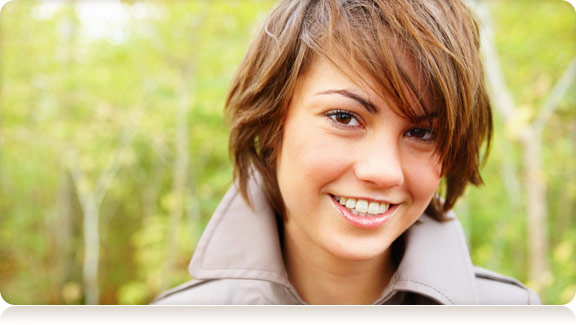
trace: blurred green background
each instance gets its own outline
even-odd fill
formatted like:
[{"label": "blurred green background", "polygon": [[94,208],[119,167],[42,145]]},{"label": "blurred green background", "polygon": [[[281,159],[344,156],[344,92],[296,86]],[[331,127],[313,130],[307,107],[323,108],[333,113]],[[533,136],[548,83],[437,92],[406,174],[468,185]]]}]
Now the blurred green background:
[{"label": "blurred green background", "polygon": [[[274,1],[85,1],[38,1],[18,0],[4,5],[0,18],[0,293],[11,304],[147,304],[160,292],[190,279],[186,268],[197,241],[218,202],[231,183],[232,171],[227,152],[228,127],[221,114],[227,87],[258,26],[262,24]],[[536,290],[545,304],[566,304],[576,293],[576,170],[576,64],[576,13],[569,3],[561,0],[497,0],[472,2],[483,22],[488,73],[493,92],[496,129],[492,152],[483,173],[486,186],[470,189],[455,209],[464,226],[474,263],[521,280]]]}]

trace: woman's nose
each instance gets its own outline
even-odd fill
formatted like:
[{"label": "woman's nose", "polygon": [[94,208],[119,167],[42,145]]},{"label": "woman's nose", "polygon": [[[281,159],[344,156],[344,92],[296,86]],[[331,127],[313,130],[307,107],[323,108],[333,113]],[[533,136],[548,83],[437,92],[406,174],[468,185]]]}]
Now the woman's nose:
[{"label": "woman's nose", "polygon": [[355,176],[360,180],[371,183],[376,186],[386,188],[401,185],[404,181],[404,175],[402,167],[402,162],[400,149],[397,143],[392,142],[394,141],[384,143],[380,141],[373,141],[362,146],[361,150],[358,150],[354,169]]}]

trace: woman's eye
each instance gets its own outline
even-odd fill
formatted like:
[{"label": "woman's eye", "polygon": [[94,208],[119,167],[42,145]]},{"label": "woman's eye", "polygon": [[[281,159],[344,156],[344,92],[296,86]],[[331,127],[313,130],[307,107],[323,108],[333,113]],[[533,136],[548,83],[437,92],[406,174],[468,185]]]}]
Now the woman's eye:
[{"label": "woman's eye", "polygon": [[337,111],[333,112],[330,112],[327,114],[332,120],[340,125],[348,127],[352,127],[361,126],[360,122],[358,120],[352,113],[341,111]]},{"label": "woman's eye", "polygon": [[430,142],[431,141],[435,140],[435,136],[433,130],[425,128],[415,128],[408,130],[405,134],[409,137],[416,138],[417,140],[426,141]]}]

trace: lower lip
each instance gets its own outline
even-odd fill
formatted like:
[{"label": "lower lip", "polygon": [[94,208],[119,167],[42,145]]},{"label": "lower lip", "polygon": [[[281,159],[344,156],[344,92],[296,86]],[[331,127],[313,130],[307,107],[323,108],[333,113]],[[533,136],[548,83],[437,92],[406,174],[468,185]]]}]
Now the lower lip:
[{"label": "lower lip", "polygon": [[398,205],[394,205],[388,210],[385,213],[369,217],[364,217],[356,215],[351,212],[336,201],[334,197],[330,195],[332,202],[338,210],[343,217],[355,226],[361,228],[368,229],[372,229],[377,228],[381,226],[388,221],[395,212]]}]

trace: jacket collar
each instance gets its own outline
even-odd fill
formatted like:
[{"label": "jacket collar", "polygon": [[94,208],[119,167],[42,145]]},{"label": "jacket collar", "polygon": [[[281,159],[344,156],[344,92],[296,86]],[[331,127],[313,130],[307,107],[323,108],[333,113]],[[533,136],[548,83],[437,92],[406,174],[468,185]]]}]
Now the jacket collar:
[{"label": "jacket collar", "polygon": [[392,291],[407,291],[426,296],[443,304],[475,304],[477,299],[477,291],[475,281],[475,275],[462,228],[454,214],[448,214],[449,221],[441,222],[432,219],[426,215],[422,215],[418,221],[407,232],[405,253],[389,286]]},{"label": "jacket collar", "polygon": [[[209,222],[197,246],[189,267],[190,274],[197,279],[247,279],[267,281],[281,285],[295,293],[294,287],[290,284],[284,265],[277,230],[276,219],[259,186],[252,180],[248,187],[253,209],[244,201],[235,185],[228,191]],[[474,273],[462,229],[455,216],[449,216],[450,220],[440,223],[424,215],[407,231],[405,253],[390,283],[381,296],[382,303],[398,292],[413,292],[427,297],[443,304],[474,304],[477,296],[474,281]]]},{"label": "jacket collar", "polygon": [[274,214],[259,186],[253,180],[249,183],[248,190],[253,209],[247,204],[235,186],[228,191],[215,211],[196,247],[194,255],[189,265],[189,272],[194,278],[201,279],[226,278],[251,279],[274,282],[287,287],[291,287],[283,262],[277,227]]}]

